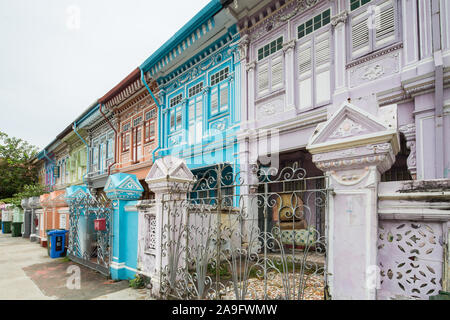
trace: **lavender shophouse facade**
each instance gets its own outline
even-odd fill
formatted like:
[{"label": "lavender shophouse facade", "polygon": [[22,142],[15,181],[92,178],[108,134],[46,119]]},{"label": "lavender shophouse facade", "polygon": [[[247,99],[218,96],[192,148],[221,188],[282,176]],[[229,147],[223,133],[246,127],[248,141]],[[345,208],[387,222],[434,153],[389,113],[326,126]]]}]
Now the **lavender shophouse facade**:
[{"label": "lavender shophouse facade", "polygon": [[[236,11],[241,39],[239,45],[242,70],[240,152],[240,159],[251,166],[274,166],[282,169],[296,162],[307,171],[307,177],[322,177],[329,193],[326,212],[317,213],[313,223],[327,238],[328,291],[333,299],[386,299],[400,297],[426,298],[448,287],[448,255],[444,255],[448,243],[450,156],[450,68],[450,4],[446,1],[432,0],[334,0],[253,1],[247,0],[229,6]],[[319,187],[305,184],[305,190]]]}]

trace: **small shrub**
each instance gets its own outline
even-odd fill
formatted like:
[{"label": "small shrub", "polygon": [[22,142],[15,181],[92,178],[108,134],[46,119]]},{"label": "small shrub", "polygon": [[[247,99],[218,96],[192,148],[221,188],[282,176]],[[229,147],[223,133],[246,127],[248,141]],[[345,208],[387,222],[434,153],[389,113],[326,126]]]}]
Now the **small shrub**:
[{"label": "small shrub", "polygon": [[149,279],[146,277],[142,275],[137,274],[136,276],[135,274],[135,278],[129,281],[129,285],[131,288],[138,289],[142,289],[146,287],[149,283]]},{"label": "small shrub", "polygon": [[[231,274],[228,269],[226,265],[221,264],[220,266],[219,264],[219,276],[223,278],[231,277]],[[208,275],[213,276],[217,275],[216,274],[216,268],[213,264],[209,263],[207,267]]]}]

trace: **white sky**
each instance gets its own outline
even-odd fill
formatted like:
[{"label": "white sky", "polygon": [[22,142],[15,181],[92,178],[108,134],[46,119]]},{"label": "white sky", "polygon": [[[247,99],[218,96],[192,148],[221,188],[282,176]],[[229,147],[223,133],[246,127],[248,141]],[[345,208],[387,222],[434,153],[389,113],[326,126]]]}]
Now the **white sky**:
[{"label": "white sky", "polygon": [[52,141],[57,135],[98,98],[102,96],[145,60],[209,2],[209,0],[70,0],[0,0],[0,129],[9,135],[24,139],[42,149]]}]

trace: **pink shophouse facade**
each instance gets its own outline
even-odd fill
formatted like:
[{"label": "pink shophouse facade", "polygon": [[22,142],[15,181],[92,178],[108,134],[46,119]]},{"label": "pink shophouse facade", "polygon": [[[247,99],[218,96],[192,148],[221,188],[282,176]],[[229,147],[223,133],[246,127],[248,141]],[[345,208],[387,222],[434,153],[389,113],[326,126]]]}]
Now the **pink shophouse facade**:
[{"label": "pink shophouse facade", "polygon": [[448,246],[450,179],[450,3],[440,0],[332,0],[254,1],[246,0],[230,5],[229,11],[235,10],[241,35],[240,54],[242,69],[242,107],[239,157],[250,166],[288,166],[297,161],[308,173],[308,177],[326,176],[330,192],[328,206],[321,219],[314,219],[327,238],[327,257],[328,291],[333,299],[359,299],[426,298],[448,288]]}]

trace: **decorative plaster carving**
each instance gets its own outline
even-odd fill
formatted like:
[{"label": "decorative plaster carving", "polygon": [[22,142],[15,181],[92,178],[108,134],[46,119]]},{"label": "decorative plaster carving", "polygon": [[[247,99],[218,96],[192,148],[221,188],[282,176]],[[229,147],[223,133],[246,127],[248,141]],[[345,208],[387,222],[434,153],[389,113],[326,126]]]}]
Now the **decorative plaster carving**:
[{"label": "decorative plaster carving", "polygon": [[315,164],[320,170],[325,171],[329,171],[333,169],[346,170],[352,169],[360,167],[371,166],[378,166],[381,172],[387,171],[392,165],[394,161],[394,156],[392,153],[389,157],[385,154],[369,156],[351,159],[343,159],[330,161],[316,162]]},{"label": "decorative plaster carving", "polygon": [[246,64],[247,73],[248,72],[249,72],[255,69],[256,67],[256,61],[253,61]]},{"label": "decorative plaster carving", "polygon": [[145,244],[145,253],[152,254],[154,254],[156,249],[156,220],[156,216],[153,214],[145,214],[144,218],[145,218],[146,225]]},{"label": "decorative plaster carving", "polygon": [[284,99],[277,99],[269,102],[265,103],[262,104],[257,107],[257,119],[260,119],[272,116],[277,113],[283,112]]},{"label": "decorative plaster carving", "polygon": [[301,12],[303,12],[317,4],[319,0],[297,0],[297,3],[294,9],[290,12],[286,14],[282,14],[279,19],[280,19],[280,21],[284,22],[290,19],[296,15]]},{"label": "decorative plaster carving", "polygon": [[378,151],[388,151],[392,150],[391,144],[389,143],[384,143],[380,144],[375,144],[367,146],[367,148],[375,153]]},{"label": "decorative plaster carving", "polygon": [[[340,173],[339,176],[346,175],[339,180],[346,183],[356,181],[360,178],[355,174],[356,170],[360,170],[366,167],[376,167],[381,174],[386,171],[391,167],[395,160],[395,153],[399,150],[395,129],[389,129],[383,124],[381,119],[374,117],[363,110],[345,102],[338,111],[323,125],[318,128],[316,134],[312,136],[308,144],[307,149],[311,152],[313,161],[317,167],[323,171],[345,171],[344,173]],[[329,143],[325,143],[331,138],[337,139]],[[352,144],[346,138],[352,136]],[[368,131],[372,135],[366,135]],[[351,119],[348,115],[352,115]]]},{"label": "decorative plaster carving", "polygon": [[384,56],[373,61],[369,62],[356,66],[350,70],[350,86],[353,87],[357,86],[365,82],[372,81],[381,78],[382,76],[386,76],[394,74],[399,72],[400,68],[400,57],[398,52],[394,52],[394,53]]},{"label": "decorative plaster carving", "polygon": [[235,73],[234,72],[230,72],[227,79],[231,82],[233,82],[235,77]]},{"label": "decorative plaster carving", "polygon": [[266,116],[268,116],[272,115],[276,113],[276,107],[273,103],[269,103],[269,104],[262,105],[258,110]]},{"label": "decorative plaster carving", "polygon": [[190,80],[195,78],[209,68],[211,68],[227,59],[230,56],[236,52],[238,52],[238,45],[234,45],[233,47],[228,46],[224,46],[216,52],[211,53],[205,57],[190,63],[184,66],[182,70],[178,70],[171,73],[161,81],[161,85],[164,85],[163,89],[166,89],[170,91],[174,90]]},{"label": "decorative plaster carving", "polygon": [[246,33],[245,35],[243,35],[238,44],[239,55],[241,60],[245,60],[246,59],[248,55],[248,52],[250,41],[249,37]]},{"label": "decorative plaster carving", "polygon": [[227,120],[228,119],[224,118],[219,120],[211,124],[211,129],[213,129],[221,131],[225,130],[227,126]]},{"label": "decorative plaster carving", "polygon": [[180,144],[181,140],[181,136],[179,135],[177,136],[173,136],[169,138],[169,144],[173,146]]},{"label": "decorative plaster carving", "polygon": [[311,8],[317,4],[320,0],[296,0],[284,5],[278,10],[273,13],[268,15],[262,22],[259,22],[253,26],[243,31],[244,34],[249,35],[250,40],[254,41],[266,35],[270,31],[277,27],[286,22],[295,16]]},{"label": "decorative plaster carving", "polygon": [[365,80],[374,80],[382,76],[385,72],[383,66],[379,64],[377,64],[373,66],[369,66],[365,68],[365,71],[361,78]]},{"label": "decorative plaster carving", "polygon": [[294,50],[296,45],[296,40],[294,39],[291,40],[283,44],[283,51],[284,53],[288,53],[290,50]]},{"label": "decorative plaster carving", "polygon": [[355,185],[359,183],[365,178],[369,175],[369,171],[367,167],[365,169],[357,171],[357,172],[350,173],[348,174],[346,173],[339,175],[334,171],[331,172],[331,176],[340,184],[348,186],[353,185]]},{"label": "decorative plaster carving", "polygon": [[356,123],[350,119],[346,118],[341,124],[330,136],[330,138],[338,139],[353,136],[357,134],[361,133],[365,130],[364,129],[361,125]]}]

